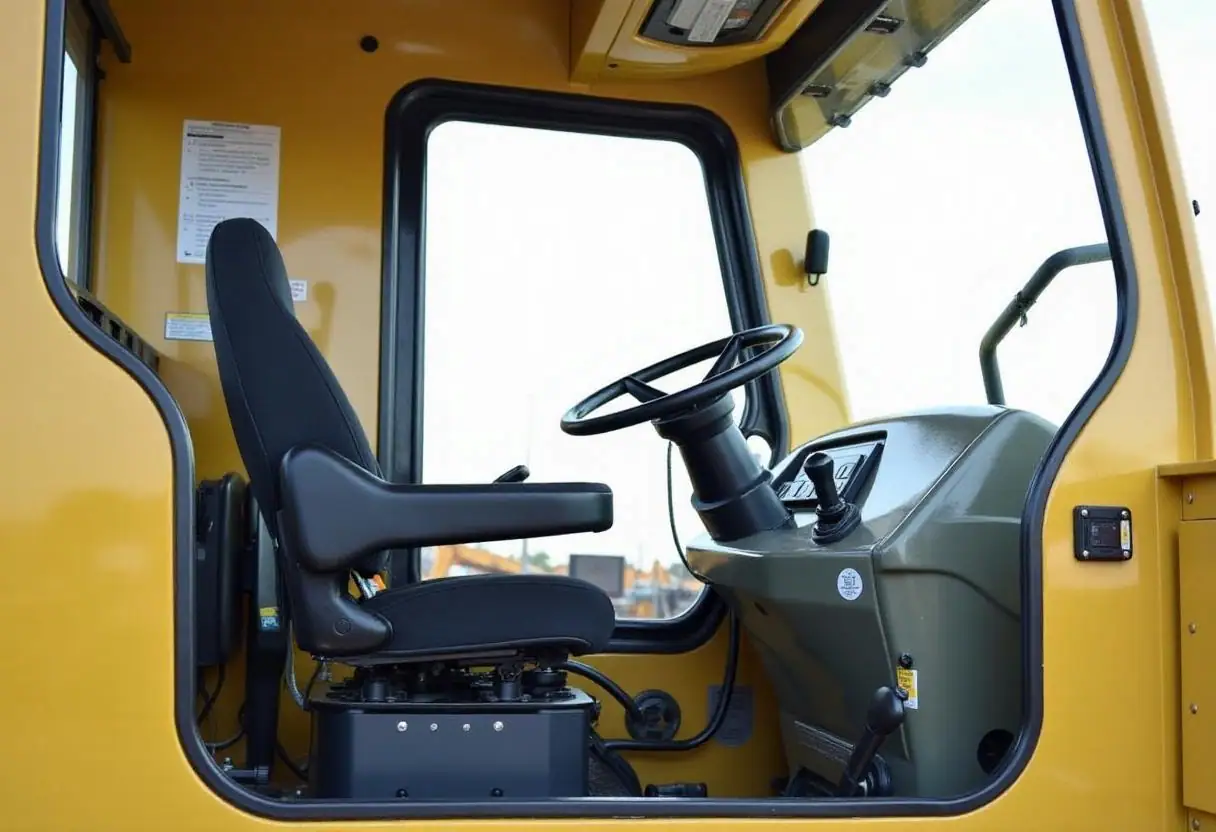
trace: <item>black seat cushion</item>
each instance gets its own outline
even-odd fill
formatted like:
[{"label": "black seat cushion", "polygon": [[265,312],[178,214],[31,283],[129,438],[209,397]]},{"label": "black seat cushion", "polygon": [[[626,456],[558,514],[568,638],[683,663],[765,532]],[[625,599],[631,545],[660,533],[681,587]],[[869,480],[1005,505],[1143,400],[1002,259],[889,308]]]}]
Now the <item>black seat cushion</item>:
[{"label": "black seat cushion", "polygon": [[521,574],[460,576],[427,581],[381,592],[363,603],[363,608],[387,618],[393,629],[391,640],[376,651],[376,655],[410,656],[538,647],[559,647],[575,655],[605,651],[615,626],[615,609],[605,592],[585,581],[560,575]]}]

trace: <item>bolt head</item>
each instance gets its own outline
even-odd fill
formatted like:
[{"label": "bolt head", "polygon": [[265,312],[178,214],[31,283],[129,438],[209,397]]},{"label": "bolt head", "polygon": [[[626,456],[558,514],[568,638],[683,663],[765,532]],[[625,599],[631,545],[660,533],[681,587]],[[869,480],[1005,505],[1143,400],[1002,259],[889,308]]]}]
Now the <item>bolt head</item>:
[{"label": "bolt head", "polygon": [[1194,502],[1194,493],[1189,491],[1186,497],[1186,501],[1189,505]]},{"label": "bolt head", "polygon": [[1190,706],[1190,714],[1197,714],[1199,708],[1197,704],[1193,703]]},{"label": "bolt head", "polygon": [[1194,635],[1197,631],[1197,625],[1193,622],[1188,625],[1188,632]]},{"label": "bolt head", "polygon": [[408,728],[408,723],[405,721],[401,721],[397,723],[397,732],[405,732]]},{"label": "bolt head", "polygon": [[504,729],[504,724],[500,721],[495,721],[493,724],[493,730],[496,732],[500,732]]},{"label": "bolt head", "polygon": [[462,725],[462,729],[464,732],[468,732],[472,729],[471,728],[470,724],[466,723]]},{"label": "bolt head", "polygon": [[1121,516],[1125,519],[1129,518],[1129,513],[1127,510],[1123,510],[1122,512],[1121,510]]},{"label": "bolt head", "polygon": [[439,727],[437,723],[431,723],[429,727],[432,732],[438,731],[438,727]]},{"label": "bolt head", "polygon": [[1191,830],[1200,830],[1201,826],[1198,818],[1192,818],[1190,825]]},{"label": "bolt head", "polygon": [[1083,550],[1081,553],[1081,558],[1084,559],[1088,559],[1090,556],[1090,552],[1087,550]]},{"label": "bolt head", "polygon": [[1087,517],[1089,513],[1087,509],[1082,509],[1079,514],[1083,517]]}]

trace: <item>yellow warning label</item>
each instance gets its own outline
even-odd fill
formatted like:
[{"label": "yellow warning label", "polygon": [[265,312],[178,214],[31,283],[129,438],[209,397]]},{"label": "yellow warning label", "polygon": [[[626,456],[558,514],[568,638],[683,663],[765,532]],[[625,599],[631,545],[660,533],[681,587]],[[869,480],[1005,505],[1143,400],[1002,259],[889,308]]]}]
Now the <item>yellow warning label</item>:
[{"label": "yellow warning label", "polygon": [[169,340],[212,341],[212,336],[208,313],[166,313],[165,318],[164,339]]},{"label": "yellow warning label", "polygon": [[904,702],[904,707],[910,709],[918,709],[918,671],[914,669],[909,669],[901,667],[896,667],[896,680],[897,686],[907,694],[907,698]]},{"label": "yellow warning label", "polygon": [[259,616],[278,616],[278,608],[275,606],[267,606],[259,609]]},{"label": "yellow warning label", "polygon": [[1127,520],[1122,520],[1120,524],[1120,533],[1121,547],[1123,551],[1130,551],[1131,547],[1131,537],[1130,522]]}]

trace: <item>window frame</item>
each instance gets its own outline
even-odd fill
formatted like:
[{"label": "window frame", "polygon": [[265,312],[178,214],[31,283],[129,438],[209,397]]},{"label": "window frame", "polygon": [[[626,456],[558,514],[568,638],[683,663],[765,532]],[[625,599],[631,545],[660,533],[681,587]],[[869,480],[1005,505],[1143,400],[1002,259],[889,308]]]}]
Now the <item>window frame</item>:
[{"label": "window frame", "polygon": [[[421,481],[424,342],[425,338],[424,269],[427,146],[433,128],[454,121],[677,142],[691,150],[701,163],[722,278],[725,303],[733,332],[769,323],[761,265],[755,245],[738,144],[727,123],[709,110],[691,105],[641,102],[437,79],[421,79],[401,89],[387,108],[380,391],[378,456],[386,477],[399,482]],[[618,619],[609,650],[620,653],[685,653],[705,643],[717,630],[726,613],[725,603],[711,593],[704,591],[695,603],[677,618],[658,620]],[[748,384],[740,426],[745,436],[759,435],[769,444],[773,461],[788,453],[788,423],[778,374],[769,374]],[[394,581],[420,580],[418,549],[393,553],[390,572]]]}]

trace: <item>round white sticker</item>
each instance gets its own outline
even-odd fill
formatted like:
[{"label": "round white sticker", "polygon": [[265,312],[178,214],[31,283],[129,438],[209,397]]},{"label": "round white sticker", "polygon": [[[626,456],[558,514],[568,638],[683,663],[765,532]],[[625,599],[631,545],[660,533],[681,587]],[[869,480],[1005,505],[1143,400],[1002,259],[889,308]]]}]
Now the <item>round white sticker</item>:
[{"label": "round white sticker", "polygon": [[836,584],[838,592],[842,598],[848,601],[853,601],[862,595],[863,587],[863,582],[860,573],[856,570],[852,568],[846,568],[839,573]]}]

